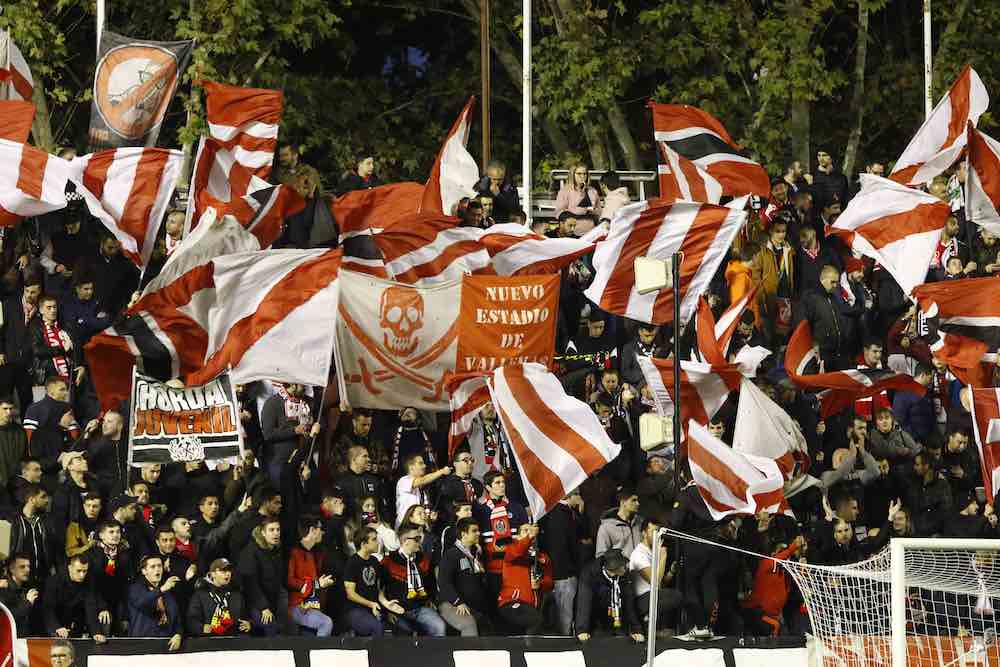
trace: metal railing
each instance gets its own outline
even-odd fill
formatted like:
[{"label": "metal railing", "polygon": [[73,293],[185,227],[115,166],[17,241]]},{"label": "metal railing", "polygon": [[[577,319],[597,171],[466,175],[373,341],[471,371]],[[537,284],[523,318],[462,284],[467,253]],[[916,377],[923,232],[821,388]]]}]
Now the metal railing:
[{"label": "metal railing", "polygon": [[[555,199],[551,197],[551,190],[558,191],[569,178],[569,170],[560,169],[550,171],[552,187],[549,193],[534,191],[531,201],[532,209],[530,213],[531,218],[537,218],[550,219],[555,217]],[[629,188],[633,201],[643,201],[647,200],[646,184],[656,181],[657,173],[652,171],[617,171],[620,180]],[[589,180],[596,187],[603,175],[608,172],[604,170],[594,170],[589,173]],[[518,189],[520,200],[524,201],[523,187]]]}]

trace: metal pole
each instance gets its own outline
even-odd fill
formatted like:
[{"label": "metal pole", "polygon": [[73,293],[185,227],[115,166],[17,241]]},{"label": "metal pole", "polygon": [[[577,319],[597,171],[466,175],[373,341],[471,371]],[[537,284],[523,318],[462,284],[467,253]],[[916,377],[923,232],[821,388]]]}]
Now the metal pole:
[{"label": "metal pole", "polygon": [[[659,582],[651,581],[647,631],[647,667],[652,667],[655,657],[655,649],[658,608],[658,598]],[[666,535],[666,529],[661,527],[656,532],[653,540],[652,549],[651,577],[655,580],[656,575],[659,571],[659,546]]]},{"label": "metal pole", "polygon": [[523,38],[522,71],[522,179],[524,190],[524,199],[523,206],[527,216],[527,223],[530,227],[532,211],[531,202],[532,180],[532,119],[531,115],[532,95],[532,38],[531,34],[532,4],[531,0],[523,0],[522,19]]},{"label": "metal pole", "polygon": [[484,174],[491,157],[491,131],[490,116],[491,102],[490,98],[491,88],[490,11],[490,0],[482,0],[480,16],[481,44],[481,74],[482,96],[481,112],[482,118],[482,170]]},{"label": "metal pole", "polygon": [[683,253],[675,252],[672,256],[671,269],[672,273],[674,309],[673,331],[673,360],[674,410],[672,423],[673,429],[674,457],[674,473],[675,495],[680,493],[679,482],[679,449],[681,438],[681,409],[680,405],[681,389],[680,339],[681,333],[680,310],[681,297],[680,290],[680,265],[683,259]]},{"label": "metal pole", "polygon": [[[681,385],[680,340],[681,332],[680,309],[681,300],[680,287],[680,268],[684,255],[680,252],[676,252],[672,255],[671,270],[672,274],[674,314],[673,358],[674,410],[672,423],[674,454],[673,466],[674,486],[675,501],[679,499],[681,493],[680,480],[680,470],[681,412]],[[675,539],[676,557],[677,566],[676,580],[681,594],[685,594],[681,572],[684,566],[683,545],[681,539]],[[686,620],[684,614],[684,606],[682,605],[678,619],[678,628]],[[647,666],[652,667],[652,661]]]},{"label": "metal pole", "polygon": [[96,21],[97,57],[100,58],[100,45],[105,22],[105,0],[97,0],[96,5]]},{"label": "metal pole", "polygon": [[923,7],[924,49],[924,76],[925,80],[924,84],[925,100],[925,120],[930,117],[933,107],[932,76],[933,76],[932,53],[932,33],[931,0],[923,0]]},{"label": "metal pole", "polygon": [[891,635],[891,667],[907,667],[906,619],[906,598],[907,594],[904,565],[905,559],[905,546],[903,541],[893,538],[890,543],[890,553]]}]

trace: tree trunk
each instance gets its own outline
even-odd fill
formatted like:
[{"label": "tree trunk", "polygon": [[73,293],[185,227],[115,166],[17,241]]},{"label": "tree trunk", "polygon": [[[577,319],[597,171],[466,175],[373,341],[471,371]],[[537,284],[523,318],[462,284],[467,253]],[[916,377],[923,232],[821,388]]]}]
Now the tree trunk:
[{"label": "tree trunk", "polygon": [[609,163],[609,159],[601,135],[602,135],[601,128],[587,117],[582,122],[587,141],[590,155],[590,165],[592,169],[601,170],[607,169]]},{"label": "tree trunk", "polygon": [[859,21],[854,78],[855,80],[851,107],[855,121],[850,133],[842,165],[842,171],[849,179],[854,172],[854,168],[863,127],[865,87],[865,75],[869,26],[869,9],[863,0],[858,2]]},{"label": "tree trunk", "polygon": [[56,149],[51,126],[51,117],[49,112],[43,83],[41,77],[37,77],[32,94],[32,102],[36,108],[32,126],[32,132],[35,146],[47,152],[52,152]]},{"label": "tree trunk", "polygon": [[810,102],[805,99],[793,99],[791,105],[790,124],[789,131],[791,135],[793,159],[800,162],[804,171],[810,174],[811,157],[810,134]]},{"label": "tree trunk", "polygon": [[[523,93],[522,63],[514,47],[507,42],[506,35],[500,31],[495,31],[491,37],[491,45],[499,63],[519,93]],[[538,122],[557,155],[563,156],[571,152],[570,144],[563,130],[555,123],[547,119],[544,115],[540,114],[537,108],[533,107],[531,111],[533,119]],[[478,23],[480,6],[477,0],[462,0],[462,4],[467,14]]]},{"label": "tree trunk", "polygon": [[618,104],[614,102],[607,110],[608,121],[621,150],[628,169],[632,171],[638,171],[643,170],[639,152],[624,114]]}]

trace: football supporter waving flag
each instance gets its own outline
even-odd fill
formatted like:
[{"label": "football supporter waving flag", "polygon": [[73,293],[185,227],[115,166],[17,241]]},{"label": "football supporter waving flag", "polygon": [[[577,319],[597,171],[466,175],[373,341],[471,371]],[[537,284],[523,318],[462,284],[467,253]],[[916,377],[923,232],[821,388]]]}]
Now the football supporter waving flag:
[{"label": "football supporter waving flag", "polygon": [[65,208],[67,204],[65,189],[71,173],[69,162],[27,145],[0,139],[0,226],[8,226],[16,224],[23,218],[41,215]]}]

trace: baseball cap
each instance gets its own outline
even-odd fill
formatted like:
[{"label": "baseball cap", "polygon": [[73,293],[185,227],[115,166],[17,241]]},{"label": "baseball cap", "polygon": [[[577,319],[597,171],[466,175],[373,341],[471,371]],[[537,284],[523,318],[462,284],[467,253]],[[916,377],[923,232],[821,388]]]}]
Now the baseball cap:
[{"label": "baseball cap", "polygon": [[209,568],[209,572],[232,570],[232,565],[230,561],[224,558],[219,558],[212,561]]},{"label": "baseball cap", "polygon": [[123,494],[121,494],[112,499],[109,510],[112,514],[119,509],[136,504],[136,498]]}]

